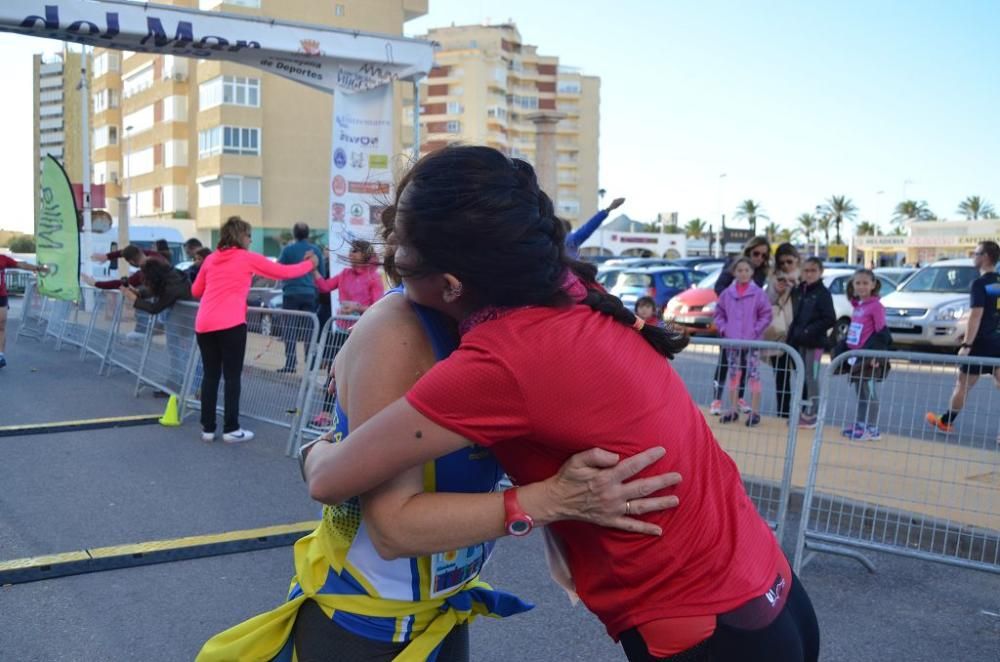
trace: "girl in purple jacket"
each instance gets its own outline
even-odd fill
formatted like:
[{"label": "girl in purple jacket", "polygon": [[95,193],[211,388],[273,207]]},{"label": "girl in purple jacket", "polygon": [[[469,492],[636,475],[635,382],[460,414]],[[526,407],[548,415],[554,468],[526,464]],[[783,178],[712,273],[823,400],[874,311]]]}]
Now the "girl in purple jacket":
[{"label": "girl in purple jacket", "polygon": [[[749,258],[742,257],[735,261],[731,269],[734,277],[733,283],[720,293],[714,316],[719,335],[724,338],[735,340],[761,340],[772,319],[771,305],[764,291],[752,281],[754,270]],[[739,419],[738,392],[743,370],[747,370],[747,382],[751,390],[751,410],[745,424],[750,427],[760,424],[761,385],[759,367],[759,350],[731,347],[726,350],[729,369],[729,410],[719,419],[723,423],[735,422]]]}]

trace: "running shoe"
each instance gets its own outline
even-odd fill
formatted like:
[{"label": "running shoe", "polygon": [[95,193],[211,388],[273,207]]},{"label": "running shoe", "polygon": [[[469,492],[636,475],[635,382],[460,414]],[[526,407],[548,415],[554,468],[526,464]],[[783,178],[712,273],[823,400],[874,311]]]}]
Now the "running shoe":
[{"label": "running shoe", "polygon": [[247,442],[253,439],[255,435],[252,431],[246,430],[241,428],[223,435],[223,442],[231,444],[235,444]]},{"label": "running shoe", "polygon": [[751,408],[746,401],[742,397],[738,401],[739,409],[742,413],[746,414],[751,412]]},{"label": "running shoe", "polygon": [[140,342],[145,339],[145,334],[135,331],[131,331],[126,334],[126,341],[132,343]]},{"label": "running shoe", "polygon": [[722,412],[722,401],[717,399],[712,401],[710,405],[710,414],[714,416],[719,416]]},{"label": "running shoe", "polygon": [[880,432],[877,426],[869,425],[866,429],[867,440],[880,440],[881,436]]},{"label": "running shoe", "polygon": [[745,422],[746,427],[754,427],[760,424],[761,420],[760,415],[756,413],[750,413]]},{"label": "running shoe", "polygon": [[928,424],[934,427],[938,430],[947,434],[953,433],[954,427],[949,423],[944,422],[940,416],[935,414],[932,412],[927,412],[926,416],[926,420]]},{"label": "running shoe", "polygon": [[735,422],[739,420],[739,413],[735,411],[731,411],[721,416],[720,421],[722,423],[728,423]]},{"label": "running shoe", "polygon": [[850,426],[846,427],[841,430],[841,435],[845,437],[852,438],[861,433],[859,431],[864,431],[865,427],[862,423],[855,423]]},{"label": "running shoe", "polygon": [[201,439],[203,442],[210,443],[215,440],[216,432],[209,432],[203,431],[201,434]]},{"label": "running shoe", "polygon": [[872,441],[879,440],[881,437],[877,427],[873,426],[859,426],[849,437],[849,439],[857,441]]},{"label": "running shoe", "polygon": [[815,429],[817,426],[817,417],[804,414],[803,413],[800,417],[798,425],[799,428],[810,429]]}]

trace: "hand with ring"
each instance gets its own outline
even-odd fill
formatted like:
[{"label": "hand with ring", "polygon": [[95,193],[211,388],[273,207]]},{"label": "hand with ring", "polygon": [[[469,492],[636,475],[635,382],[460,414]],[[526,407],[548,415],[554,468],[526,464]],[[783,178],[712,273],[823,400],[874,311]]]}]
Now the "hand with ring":
[{"label": "hand with ring", "polygon": [[603,526],[656,536],[662,535],[662,528],[638,518],[638,516],[675,507],[679,504],[678,496],[661,494],[663,490],[681,483],[681,474],[671,472],[632,480],[635,475],[661,459],[665,454],[665,448],[655,447],[623,460],[616,454],[597,448],[578,453],[565,462],[556,475],[544,481],[547,488],[547,500],[558,515],[555,519],[569,519],[585,521]]}]

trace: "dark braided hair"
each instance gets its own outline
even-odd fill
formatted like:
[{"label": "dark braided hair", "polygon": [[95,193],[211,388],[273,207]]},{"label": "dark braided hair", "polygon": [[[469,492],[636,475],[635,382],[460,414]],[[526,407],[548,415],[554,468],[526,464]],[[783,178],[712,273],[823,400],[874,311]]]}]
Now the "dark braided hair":
[{"label": "dark braided hair", "polygon": [[[382,212],[383,231],[387,239],[397,223],[403,223],[405,243],[415,248],[421,262],[402,275],[415,278],[436,273],[451,273],[463,283],[463,297],[475,307],[568,306],[573,302],[562,286],[567,269],[575,273],[591,290],[583,303],[631,327],[637,318],[619,299],[596,288],[596,266],[570,258],[565,249],[566,224],[556,216],[552,201],[540,188],[533,167],[521,159],[511,159],[495,149],[483,146],[452,145],[423,156],[404,176],[397,187],[395,202]],[[658,352],[671,358],[689,342],[685,333],[649,326],[644,327],[640,333]],[[385,255],[385,267],[391,278],[399,278],[390,246]]]}]

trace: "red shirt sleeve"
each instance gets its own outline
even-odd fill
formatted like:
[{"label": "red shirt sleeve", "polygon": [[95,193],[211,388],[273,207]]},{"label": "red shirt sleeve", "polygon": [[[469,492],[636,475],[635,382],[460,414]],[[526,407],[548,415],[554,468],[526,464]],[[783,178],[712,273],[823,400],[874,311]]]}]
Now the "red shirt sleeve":
[{"label": "red shirt sleeve", "polygon": [[12,268],[16,267],[17,261],[5,255],[0,255],[0,269]]},{"label": "red shirt sleeve", "polygon": [[438,363],[411,388],[406,397],[410,405],[437,424],[482,446],[488,446],[501,441],[528,436],[531,428],[526,403],[519,384],[512,371],[502,359],[484,348],[471,344],[464,344],[448,358]]}]

